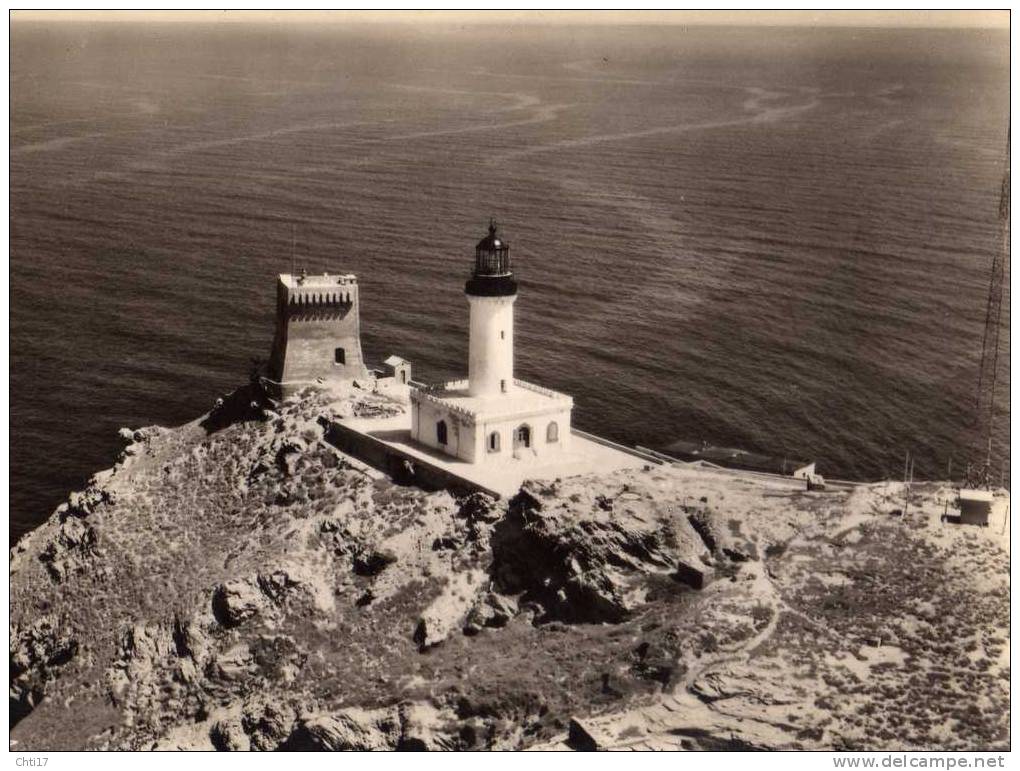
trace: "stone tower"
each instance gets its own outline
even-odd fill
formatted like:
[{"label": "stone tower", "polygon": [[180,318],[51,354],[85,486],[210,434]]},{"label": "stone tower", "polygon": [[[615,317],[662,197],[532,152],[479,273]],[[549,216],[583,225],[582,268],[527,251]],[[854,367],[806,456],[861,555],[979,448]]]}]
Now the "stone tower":
[{"label": "stone tower", "polygon": [[509,245],[499,238],[495,222],[490,222],[488,235],[477,244],[473,275],[466,283],[465,290],[470,306],[468,379],[471,396],[487,396],[510,392],[514,388],[513,361],[513,305],[517,296],[517,283],[514,279],[509,256]]},{"label": "stone tower", "polygon": [[283,397],[309,386],[328,385],[368,376],[361,349],[357,276],[350,274],[333,275],[325,274],[310,276],[303,273],[299,275],[280,274],[277,288],[277,307],[276,330],[268,375],[269,384]]}]

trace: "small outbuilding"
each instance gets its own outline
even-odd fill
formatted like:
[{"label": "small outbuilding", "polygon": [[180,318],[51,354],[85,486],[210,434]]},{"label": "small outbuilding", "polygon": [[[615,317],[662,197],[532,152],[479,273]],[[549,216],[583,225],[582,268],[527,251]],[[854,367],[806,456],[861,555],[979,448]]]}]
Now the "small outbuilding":
[{"label": "small outbuilding", "polygon": [[968,489],[960,489],[959,494],[960,524],[967,524],[987,526],[988,524],[994,497],[992,492],[988,490]]},{"label": "small outbuilding", "polygon": [[411,363],[404,359],[395,355],[391,355],[384,361],[382,369],[384,377],[393,377],[395,382],[402,385],[406,385],[411,380],[412,374]]}]

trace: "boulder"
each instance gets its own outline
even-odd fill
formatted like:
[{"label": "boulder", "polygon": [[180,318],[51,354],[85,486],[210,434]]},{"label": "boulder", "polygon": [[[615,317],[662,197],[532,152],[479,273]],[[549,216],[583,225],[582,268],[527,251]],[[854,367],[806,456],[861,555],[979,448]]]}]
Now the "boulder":
[{"label": "boulder", "polygon": [[707,506],[703,506],[688,516],[689,522],[705,543],[708,548],[716,558],[725,558],[735,562],[744,562],[758,557],[753,544],[740,535],[738,523],[723,521],[721,515]]},{"label": "boulder", "polygon": [[302,440],[292,437],[280,443],[276,453],[275,460],[277,467],[287,476],[295,476],[297,469],[297,464],[303,453],[308,449]]},{"label": "boulder", "polygon": [[440,711],[431,705],[423,702],[404,702],[399,707],[400,726],[401,736],[396,748],[405,751],[441,751],[457,749],[456,734],[451,730],[459,727],[445,719]]},{"label": "boulder", "polygon": [[356,555],[353,561],[353,570],[358,575],[370,577],[377,575],[399,559],[391,550],[369,548]]},{"label": "boulder", "polygon": [[217,586],[213,593],[212,602],[212,611],[217,621],[222,625],[228,627],[234,627],[259,613],[264,606],[265,597],[258,589],[246,581],[234,580]]},{"label": "boulder", "polygon": [[172,636],[177,656],[191,659],[198,665],[208,658],[210,647],[210,641],[199,625],[188,619],[182,619],[175,614],[172,629]]},{"label": "boulder", "polygon": [[458,515],[472,524],[478,522],[493,523],[499,520],[504,513],[502,508],[495,499],[488,495],[476,492],[463,499],[460,503]]},{"label": "boulder", "polygon": [[466,619],[464,630],[466,634],[475,634],[485,627],[498,628],[505,626],[517,613],[517,607],[513,600],[493,592],[488,592],[473,606]]},{"label": "boulder", "polygon": [[256,697],[246,703],[241,718],[241,725],[248,737],[252,750],[269,751],[279,749],[293,732],[297,717],[295,710],[283,701],[269,697]]},{"label": "boulder", "polygon": [[206,666],[205,673],[207,677],[226,682],[247,680],[256,674],[257,670],[252,652],[247,645],[239,644],[211,658]]},{"label": "boulder", "polygon": [[271,601],[278,604],[284,601],[287,595],[300,586],[300,582],[292,578],[286,569],[277,569],[259,573],[256,579],[257,585],[262,594]]},{"label": "boulder", "polygon": [[293,680],[304,665],[308,655],[297,644],[291,635],[260,635],[257,639],[251,642],[249,647],[255,672],[268,680],[288,682]]},{"label": "boulder", "polygon": [[352,750],[357,751],[388,750],[396,748],[401,735],[399,714],[395,708],[376,709],[350,708],[339,712],[312,714],[302,718],[284,746],[288,750],[311,751],[337,751]]},{"label": "boulder", "polygon": [[217,751],[251,751],[251,742],[249,736],[244,730],[240,720],[235,718],[222,720],[215,722],[210,730],[210,740]]}]

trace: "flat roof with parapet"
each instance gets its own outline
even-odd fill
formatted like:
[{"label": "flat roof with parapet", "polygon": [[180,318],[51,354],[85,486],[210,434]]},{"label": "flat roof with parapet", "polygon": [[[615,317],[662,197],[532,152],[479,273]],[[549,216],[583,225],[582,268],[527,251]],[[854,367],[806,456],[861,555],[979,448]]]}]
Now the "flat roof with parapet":
[{"label": "flat roof with parapet", "polygon": [[282,283],[289,288],[318,287],[329,287],[348,284],[357,283],[356,274],[336,274],[322,273],[320,274],[306,274],[302,275],[288,274],[280,274],[279,278]]},{"label": "flat roof with parapet", "polygon": [[531,414],[541,414],[554,410],[571,409],[573,404],[572,397],[519,379],[514,379],[513,386],[508,392],[491,395],[475,396],[469,394],[469,380],[452,381],[437,387],[417,387],[412,390],[412,397],[444,406],[458,413],[474,419],[496,420],[526,417]]}]

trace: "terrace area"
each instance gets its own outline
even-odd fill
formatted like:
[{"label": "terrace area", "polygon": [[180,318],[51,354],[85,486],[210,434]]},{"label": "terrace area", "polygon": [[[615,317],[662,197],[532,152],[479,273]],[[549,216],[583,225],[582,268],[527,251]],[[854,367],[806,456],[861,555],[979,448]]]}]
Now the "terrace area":
[{"label": "terrace area", "polygon": [[346,418],[333,423],[329,434],[331,443],[390,473],[408,463],[416,469],[417,474],[437,487],[460,487],[483,491],[498,497],[510,497],[516,494],[526,479],[554,479],[596,472],[606,473],[629,468],[637,468],[660,462],[652,457],[576,430],[572,431],[570,450],[552,460],[546,459],[539,463],[507,457],[503,463],[473,464],[439,452],[414,441],[411,437],[411,414],[406,413],[384,418]]}]

